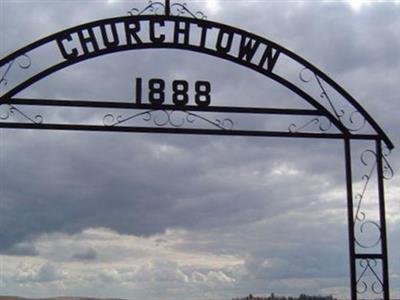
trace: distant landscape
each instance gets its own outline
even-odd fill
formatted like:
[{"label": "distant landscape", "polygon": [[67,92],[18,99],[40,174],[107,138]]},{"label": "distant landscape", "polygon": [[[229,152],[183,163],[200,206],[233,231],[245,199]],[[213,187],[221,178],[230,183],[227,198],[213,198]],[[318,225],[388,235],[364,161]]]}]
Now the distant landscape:
[{"label": "distant landscape", "polygon": [[[269,296],[253,296],[251,293],[249,296],[234,298],[231,300],[339,300],[330,296],[313,296],[302,294],[298,297],[286,297],[276,296],[273,294]],[[123,300],[125,299],[113,298],[101,298],[79,297],[66,297],[44,298],[27,298],[11,296],[0,296],[0,300]],[[209,299],[204,299],[207,300]]]},{"label": "distant landscape", "polygon": [[[340,300],[338,299],[331,296],[314,296],[303,294],[297,297],[291,297],[277,296],[273,294],[269,296],[256,296],[251,294],[244,297],[239,297],[231,299],[232,300]],[[10,296],[0,296],[0,300],[128,300],[130,299],[110,298],[104,298],[82,297],[66,297],[44,298],[29,298]],[[203,299],[206,300],[215,300],[213,299]],[[400,299],[392,299],[395,300],[400,300]],[[182,298],[178,300],[183,300]],[[345,299],[340,299],[341,300]]]},{"label": "distant landscape", "polygon": [[124,299],[112,298],[98,298],[80,297],[65,297],[45,298],[29,298],[10,296],[0,296],[0,300],[122,300]]}]

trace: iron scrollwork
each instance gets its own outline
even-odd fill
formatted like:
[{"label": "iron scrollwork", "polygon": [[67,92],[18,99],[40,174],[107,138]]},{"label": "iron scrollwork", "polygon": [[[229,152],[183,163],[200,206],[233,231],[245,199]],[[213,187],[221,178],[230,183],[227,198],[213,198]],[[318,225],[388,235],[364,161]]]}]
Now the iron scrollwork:
[{"label": "iron scrollwork", "polygon": [[132,9],[128,11],[128,15],[133,16],[139,16],[144,14],[147,12],[157,15],[159,14],[159,9],[161,8],[164,13],[165,9],[165,4],[161,2],[155,1],[150,0],[146,7],[145,8],[141,10],[136,8],[132,8]]},{"label": "iron scrollwork", "polygon": [[332,122],[328,119],[325,117],[318,117],[312,119],[308,121],[302,125],[298,125],[294,123],[293,123],[288,127],[289,131],[290,132],[294,133],[295,132],[300,132],[301,130],[306,129],[312,126],[317,127],[321,132],[325,132],[329,130],[332,126]]},{"label": "iron scrollwork", "polygon": [[378,231],[378,236],[374,242],[367,244],[361,242],[355,235],[355,243],[359,246],[364,249],[369,249],[374,247],[378,245],[382,238],[381,233],[381,229],[380,225],[376,222],[367,219],[366,213],[362,209],[362,202],[365,196],[369,182],[377,168],[377,163],[378,159],[382,159],[383,165],[383,173],[382,175],[384,179],[389,180],[394,176],[394,172],[387,158],[390,153],[390,150],[387,150],[380,158],[374,150],[366,149],[361,155],[360,160],[364,166],[369,166],[372,159],[372,164],[370,169],[368,173],[364,174],[361,178],[364,183],[360,192],[355,195],[355,199],[357,203],[357,206],[355,216],[355,224],[360,224],[359,230],[361,234],[365,233],[367,228],[374,228]]},{"label": "iron scrollwork", "polygon": [[[334,116],[351,132],[356,132],[362,130],[365,126],[367,122],[365,118],[361,114],[359,111],[355,110],[349,113],[348,113],[343,109],[339,109],[335,106],[334,102],[329,95],[320,77],[314,72],[305,67],[299,72],[299,78],[303,83],[308,83],[315,79],[321,91],[320,96],[321,98],[326,100]],[[308,71],[309,75],[306,75]]]},{"label": "iron scrollwork", "polygon": [[[368,290],[372,291],[374,294],[378,295],[383,293],[383,287],[384,285],[382,280],[375,269],[378,265],[376,259],[362,259],[359,261],[359,265],[362,271],[361,271],[359,276],[356,282],[357,286],[357,293],[364,294],[368,292]],[[368,272],[372,277],[372,283],[368,284],[366,276],[367,278]]]},{"label": "iron scrollwork", "polygon": [[0,112],[0,119],[3,120],[7,120],[13,115],[16,113],[17,113],[21,116],[26,120],[34,124],[42,124],[44,120],[43,116],[39,114],[38,114],[33,117],[29,116],[28,114],[24,112],[20,109],[13,105],[11,105],[7,104],[7,110],[3,112]]},{"label": "iron scrollwork", "polygon": [[[142,112],[124,118],[121,114],[116,117],[112,114],[108,114],[104,116],[103,121],[104,126],[116,126],[137,118],[142,117],[142,120],[146,122],[151,122],[158,127],[171,126],[175,128],[181,128],[188,124],[193,124],[197,120],[201,120],[219,129],[224,130],[230,130],[234,128],[234,123],[230,118],[211,120],[202,116],[191,112],[183,111],[178,111],[174,110],[170,111],[164,110],[150,110]],[[185,115],[180,118],[174,116],[179,112],[181,112]]]},{"label": "iron scrollwork", "polygon": [[[156,15],[160,15],[164,13],[166,9],[165,4],[159,1],[154,1],[150,0],[145,8],[140,10],[141,9],[133,8],[128,11],[128,15],[133,16],[139,16],[148,13]],[[206,15],[200,11],[194,13],[188,8],[186,3],[174,3],[170,5],[171,15],[176,16],[187,16],[198,19],[207,19]]]},{"label": "iron scrollwork", "polygon": [[187,4],[186,3],[180,4],[182,3],[175,3],[171,5],[172,13],[172,15],[179,16],[185,16],[185,15],[198,19],[207,19],[207,17],[203,12],[199,11],[197,11],[194,13],[187,8]]},{"label": "iron scrollwork", "polygon": [[27,54],[23,54],[17,58],[12,60],[9,62],[8,63],[4,73],[1,75],[0,80],[0,86],[5,86],[8,84],[7,77],[8,74],[16,62],[20,69],[27,69],[31,67],[32,61],[31,63],[31,59]]}]

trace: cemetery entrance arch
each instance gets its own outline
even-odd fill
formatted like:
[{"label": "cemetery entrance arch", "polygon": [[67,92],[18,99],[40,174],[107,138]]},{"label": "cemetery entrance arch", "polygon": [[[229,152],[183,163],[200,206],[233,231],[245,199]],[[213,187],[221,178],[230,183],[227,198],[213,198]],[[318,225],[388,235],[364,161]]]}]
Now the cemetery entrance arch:
[{"label": "cemetery entrance arch", "polygon": [[[321,70],[291,51],[269,40],[238,28],[207,20],[201,12],[193,13],[183,4],[166,2],[151,2],[142,10],[132,9],[127,16],[100,20],[69,28],[39,40],[20,49],[0,60],[0,128],[50,130],[104,131],[113,132],[141,132],[175,134],[273,137],[313,139],[334,139],[343,141],[346,172],[348,233],[349,245],[351,300],[359,299],[368,293],[385,300],[389,300],[388,262],[385,211],[384,180],[393,177],[393,172],[386,157],[394,147],[387,135],[354,98]],[[150,90],[147,100],[142,91],[144,81],[136,77],[134,101],[125,102],[19,98],[18,94],[40,80],[67,67],[99,56],[125,51],[145,50],[146,49],[175,49],[201,53],[238,64],[263,75],[299,96],[310,105],[311,109],[303,109],[241,106],[213,106],[211,98],[211,82],[199,81],[194,84],[195,96],[193,100],[188,97],[189,82],[182,80],[173,81],[174,98],[166,104],[164,91],[166,87],[163,79],[155,78],[146,83]],[[40,107],[44,112],[59,107],[70,107],[101,111],[112,109],[124,112],[119,115],[104,112],[97,124],[55,122],[49,121],[41,114],[31,115],[31,107]],[[259,116],[292,117],[298,121],[288,123],[285,129],[253,128],[238,128],[232,118],[237,115],[248,117]],[[352,143],[361,140],[370,143],[362,154],[360,162],[370,168],[364,176],[361,190],[356,190],[353,180],[353,169],[356,162],[352,153]],[[376,216],[371,217],[364,208],[363,203],[368,185],[376,177]],[[42,52],[52,52],[47,62],[35,66],[32,60]],[[362,238],[364,234],[374,235],[374,241],[366,243]],[[140,118],[144,125],[134,126],[130,124]],[[177,122],[174,117],[178,112],[182,117]],[[230,116],[221,118],[222,113]],[[217,119],[209,116],[218,115]]]}]

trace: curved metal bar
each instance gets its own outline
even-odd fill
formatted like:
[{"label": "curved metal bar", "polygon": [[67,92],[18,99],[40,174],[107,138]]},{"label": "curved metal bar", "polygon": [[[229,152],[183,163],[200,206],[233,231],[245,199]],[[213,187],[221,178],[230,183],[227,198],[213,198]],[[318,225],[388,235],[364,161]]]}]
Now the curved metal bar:
[{"label": "curved metal bar", "polygon": [[381,243],[382,237],[381,227],[377,224],[377,222],[366,220],[356,220],[360,222],[361,222],[360,228],[360,232],[362,235],[366,231],[365,227],[369,225],[370,227],[375,228],[375,229],[377,233],[377,237],[372,241],[367,244],[359,239],[359,236],[355,235],[355,237],[354,242],[360,247],[364,249],[370,249],[375,247]]},{"label": "curved metal bar", "polygon": [[365,119],[382,139],[390,151],[394,148],[394,144],[392,142],[380,126],[376,122],[366,110],[358,103],[354,97],[353,97],[342,87],[326,74],[322,71],[303,58],[293,52],[289,50],[285,49],[285,54],[288,56],[314,72],[319,78],[321,78],[348,101]]},{"label": "curved metal bar", "polygon": [[[325,116],[344,134],[350,134],[346,128],[327,110],[311,96],[290,82],[283,78],[266,70],[259,69],[250,64],[231,56],[218,53],[210,49],[196,47],[192,45],[174,44],[139,44],[137,45],[132,45],[115,49],[108,49],[101,51],[93,52],[83,56],[80,56],[74,59],[64,61],[49,68],[39,73],[20,84],[2,96],[0,99],[5,99],[10,98],[36,82],[60,70],[85,60],[107,54],[124,51],[143,49],[152,49],[156,48],[163,49],[167,48],[174,49],[182,49],[206,54],[233,62],[251,69],[268,77],[279,83],[293,92],[305,100]],[[89,26],[97,26],[104,22],[105,20],[101,20],[84,24],[63,31],[41,40],[15,52],[0,61],[0,66],[8,61],[6,59],[11,59],[20,52],[29,51],[41,45],[53,40],[58,36],[62,36],[70,31],[80,30]],[[235,29],[225,25],[207,21],[182,17],[177,17],[171,16],[167,18],[163,16],[139,16],[137,20],[172,20],[176,21],[183,20],[189,20],[192,22],[205,25],[209,23],[216,27],[219,27],[225,30]],[[130,17],[119,17],[106,20],[107,22],[114,22],[121,21]],[[244,30],[236,29],[241,34],[247,34]],[[256,37],[263,40],[267,43],[270,42],[260,37]]]},{"label": "curved metal bar", "polygon": [[[380,277],[375,269],[379,263],[374,259],[360,259],[359,264],[362,270],[356,282],[357,286],[357,294],[365,294],[369,289],[376,295],[382,294],[384,285],[383,281]],[[373,278],[369,286],[365,278],[367,273],[371,274]]]},{"label": "curved metal bar", "polygon": [[[49,68],[21,83],[0,98],[1,99],[10,98],[29,86],[47,76],[57,71],[81,61],[107,54],[122,51],[151,48],[167,48],[188,50],[206,54],[221,58],[249,68],[266,76],[279,83],[301,97],[321,112],[343,133],[350,135],[349,131],[345,127],[335,115],[330,112],[307,93],[284,78],[268,70],[257,68],[250,63],[235,57],[213,51],[211,49],[201,48],[197,46],[181,44],[143,43],[145,44],[129,45],[110,49],[106,49],[80,56],[74,59],[64,61]],[[242,35],[261,41],[277,50],[313,72],[317,77],[322,79],[347,100],[365,119],[382,139],[385,143],[389,150],[395,147],[388,137],[373,119],[352,96],[328,76],[316,67],[293,52],[269,40],[243,30],[223,24],[206,20],[191,18],[180,16],[156,16],[142,15],[135,17],[138,21],[144,20],[165,21],[184,21],[196,24],[205,27],[212,27],[217,28]],[[10,62],[16,58],[32,50],[67,34],[70,32],[83,29],[89,26],[93,27],[101,25],[105,22],[121,22],[132,16],[126,17],[119,17],[95,21],[87,23],[64,30],[49,36],[20,49],[0,60],[0,67]]]},{"label": "curved metal bar", "polygon": [[[356,110],[346,114],[346,111],[343,109],[338,109],[335,105],[323,83],[316,73],[313,73],[313,77],[316,79],[317,84],[321,91],[320,97],[324,99],[328,102],[328,105],[336,118],[342,121],[343,125],[347,120],[352,126],[345,125],[347,129],[351,132],[356,132],[360,130],[365,127],[366,123],[366,119],[363,117],[361,113]],[[313,78],[306,79],[303,74],[308,68],[304,68],[300,71],[299,76],[300,80],[308,84]],[[356,117],[357,115],[361,115],[361,122],[357,125]]]},{"label": "curved metal bar", "polygon": [[[182,49],[206,54],[237,63],[238,64],[247,67],[268,77],[279,83],[293,92],[302,98],[314,107],[343,133],[347,135],[350,135],[349,131],[344,127],[342,123],[338,120],[325,108],[311,96],[293,84],[278,75],[257,69],[251,65],[246,63],[243,61],[239,61],[233,57],[225,55],[225,56],[216,54],[215,52],[209,49],[204,49],[200,52],[198,47],[187,45],[160,44],[156,47],[152,44],[141,44],[133,49],[152,49],[156,48]],[[96,52],[83,56],[79,57],[73,60],[69,60],[53,66],[37,74],[16,87],[1,97],[0,99],[8,99],[38,81],[68,66],[73,65],[85,60],[99,56],[100,55]],[[132,50],[132,47],[126,47],[118,50],[118,52],[125,51]],[[117,51],[104,51],[103,55],[117,52]]]}]

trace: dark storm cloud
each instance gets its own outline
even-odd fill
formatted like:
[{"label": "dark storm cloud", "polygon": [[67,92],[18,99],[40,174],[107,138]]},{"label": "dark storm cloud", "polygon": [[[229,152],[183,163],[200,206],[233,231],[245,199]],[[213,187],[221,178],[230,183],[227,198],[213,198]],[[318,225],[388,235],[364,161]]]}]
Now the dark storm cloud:
[{"label": "dark storm cloud", "polygon": [[3,237],[3,234],[1,240],[4,245],[5,245],[5,250],[4,248],[3,253],[7,255],[18,256],[35,256],[39,255],[39,253],[33,244],[32,244],[28,242],[19,242],[21,238],[21,236],[13,238],[12,236],[8,235],[9,236],[4,235]]},{"label": "dark storm cloud", "polygon": [[[68,169],[70,170],[75,169],[73,177],[74,175],[75,179],[77,174],[81,174],[82,178],[90,178],[95,177],[103,171],[101,166],[97,165],[98,164],[93,163],[89,166],[86,160],[81,160],[83,161],[76,161],[77,165],[78,166],[72,166]],[[145,197],[150,197],[147,195],[149,195],[148,191],[152,191],[154,195],[153,198],[157,198],[157,188],[159,187],[155,187],[151,184],[151,180],[144,180],[145,182],[140,182],[140,187],[138,186],[135,190],[135,196],[139,199]],[[50,224],[57,223],[64,224],[65,218],[69,218],[66,216],[61,216],[49,224],[46,225],[46,222],[41,222],[41,224],[40,225],[36,224],[35,226],[29,226],[34,228],[32,230],[34,233],[36,227],[38,232],[45,231],[47,227],[53,228],[53,230],[59,230],[58,226],[53,226]],[[109,182],[109,183],[102,184],[100,188],[103,188],[106,190],[104,193],[98,193],[102,195],[103,196],[99,198],[105,198],[103,199],[110,198],[114,198],[118,199],[125,198],[127,197],[120,197],[120,195],[125,194],[127,193],[121,189],[117,189],[117,192],[113,193],[114,194],[110,195],[106,193],[111,189],[104,188],[106,186],[113,186],[113,182]],[[49,187],[48,197],[51,198],[56,199],[54,198],[66,197],[58,194],[61,192],[57,189],[60,187]],[[108,216],[103,219],[107,224],[113,222],[114,218],[113,212],[111,211]],[[117,78],[115,77],[110,78],[105,78],[104,82],[111,82],[108,80],[112,80],[110,85],[118,85],[118,84],[114,78]],[[68,183],[65,181],[63,181],[63,186],[67,191],[60,194],[69,195],[68,190],[69,192],[71,191],[68,186],[67,188]],[[155,231],[162,230],[163,226],[160,227],[155,224],[154,225],[152,221],[152,224],[147,226],[154,226],[154,229],[149,231],[151,232]],[[79,216],[80,213],[85,214],[84,212],[88,210],[90,208],[85,208],[85,204],[80,204],[84,206],[83,207],[81,211],[77,212]],[[78,191],[77,196],[81,198],[82,197],[81,193],[87,194],[88,192],[86,191],[84,192],[79,192]],[[47,178],[49,179],[44,182],[48,182],[53,175],[54,174],[47,174]],[[147,68],[151,67],[151,61],[149,61],[148,64],[145,64]],[[54,208],[50,209],[50,211],[56,210],[55,209],[57,205],[58,204],[54,204]],[[146,204],[139,204],[139,206],[145,207],[147,210],[147,208]],[[104,77],[106,77],[110,71],[109,69],[107,72],[108,73],[104,73]],[[87,94],[88,89],[81,86],[80,88],[85,89]],[[191,217],[186,214],[182,214],[188,216],[189,221],[190,223]],[[143,150],[136,150],[135,154]],[[158,191],[159,196],[160,195],[165,193],[161,193],[161,191]],[[37,193],[36,197],[42,197],[44,196],[39,196],[39,193]],[[43,203],[48,203],[51,201],[43,201]],[[90,86],[90,82],[88,82],[86,86]],[[165,205],[165,209],[170,206],[169,205]],[[88,218],[89,219],[93,220],[93,216]],[[100,169],[97,171],[90,171],[93,170],[97,170],[95,169]],[[45,190],[42,188],[40,188],[40,191]],[[96,201],[98,201],[102,202],[103,201],[99,199]],[[181,174],[179,174],[180,177],[184,176]],[[141,215],[140,211],[137,216]],[[60,170],[52,170],[56,172]],[[35,195],[31,195],[31,197],[35,197]],[[140,219],[137,217],[133,218],[136,219]],[[120,222],[123,223],[127,223],[125,219],[125,222]],[[166,64],[166,69],[168,66],[168,64]],[[88,76],[82,75],[86,78]],[[47,93],[49,92],[47,92],[43,90],[43,92]],[[82,201],[80,201],[80,203],[85,203]],[[74,93],[77,93],[76,89]],[[46,151],[43,148],[42,151]],[[64,173],[65,171],[66,170],[61,171]],[[141,222],[147,222],[142,220]],[[88,220],[88,224],[91,223]],[[18,236],[18,234],[17,234],[13,236]],[[145,177],[144,173],[142,176]],[[46,172],[49,173],[47,169]],[[67,91],[65,92],[69,92],[71,91]],[[34,168],[35,170],[38,168]],[[32,210],[28,210],[31,211],[32,213]],[[100,160],[102,160],[101,157]],[[49,165],[51,165],[50,162]],[[72,175],[72,173],[69,174]],[[89,207],[91,207],[90,204]],[[102,207],[101,204],[100,207]],[[158,205],[155,206],[158,207]],[[313,9],[312,7],[311,10]],[[171,65],[173,64],[172,62]],[[27,207],[29,206],[24,206]],[[98,205],[97,208],[99,207]],[[140,227],[142,226],[137,226]],[[139,202],[140,203],[140,199]]]},{"label": "dark storm cloud", "polygon": [[[268,146],[264,147],[249,149],[232,142],[229,153],[224,152],[225,146],[219,142],[201,145],[197,138],[194,142],[198,149],[191,149],[192,143],[178,147],[166,138],[160,137],[161,143],[151,142],[146,146],[138,142],[132,145],[138,138],[111,137],[107,134],[99,138],[88,138],[87,135],[71,137],[68,143],[63,142],[65,135],[38,137],[25,137],[25,141],[35,142],[37,147],[29,150],[30,156],[23,155],[28,149],[15,150],[14,155],[21,158],[16,160],[10,159],[14,172],[8,174],[7,186],[10,193],[9,209],[20,216],[25,222],[10,217],[2,219],[4,228],[10,229],[5,233],[10,242],[2,244],[3,248],[24,238],[30,238],[42,233],[56,231],[77,232],[87,227],[106,226],[123,233],[152,234],[163,231],[169,227],[208,227],[245,222],[265,216],[263,207],[269,207],[270,213],[284,210],[289,205],[279,199],[296,197],[298,189],[282,194],[276,184],[286,186],[277,179],[273,189],[267,185],[263,188],[264,181],[273,179],[268,173],[279,164],[280,153],[270,154],[270,161],[260,164],[256,157],[262,158]],[[117,159],[109,154],[117,144]],[[22,184],[30,194],[17,192]],[[158,157],[157,151],[164,148],[168,149]],[[216,156],[209,156],[212,152],[221,153]],[[249,202],[242,202],[244,198],[253,199]],[[315,188],[311,184],[308,194]],[[53,141],[49,144],[45,140],[49,138]],[[261,173],[253,176],[254,170]],[[253,179],[255,186],[251,185]]]}]

